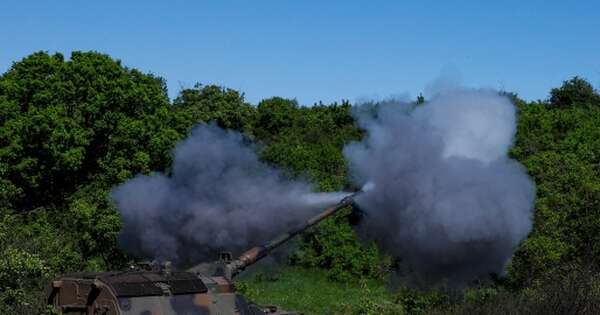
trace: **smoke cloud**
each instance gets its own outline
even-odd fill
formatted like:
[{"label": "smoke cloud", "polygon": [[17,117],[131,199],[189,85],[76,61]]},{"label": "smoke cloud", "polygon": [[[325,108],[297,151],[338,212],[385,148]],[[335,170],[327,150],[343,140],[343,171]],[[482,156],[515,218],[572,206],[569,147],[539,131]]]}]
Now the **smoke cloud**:
[{"label": "smoke cloud", "polygon": [[214,125],[202,125],[195,128],[189,137],[177,145],[173,153],[172,171],[170,175],[159,173],[152,176],[139,175],[127,182],[113,189],[111,196],[121,214],[124,224],[120,240],[123,249],[137,256],[170,260],[180,264],[187,264],[213,258],[217,250],[229,250],[237,252],[262,243],[301,219],[305,219],[323,206],[335,203],[346,194],[340,193],[312,193],[312,186],[308,182],[288,180],[277,170],[259,161],[253,146],[237,132],[223,130]]},{"label": "smoke cloud", "polygon": [[493,273],[501,273],[520,241],[524,239],[531,229],[531,219],[534,196],[534,186],[521,165],[506,156],[512,144],[516,125],[515,108],[508,98],[490,90],[473,90],[454,88],[438,94],[425,104],[412,110],[409,105],[398,102],[385,102],[374,110],[357,110],[356,116],[360,126],[367,132],[364,140],[345,146],[344,153],[357,184],[365,185],[365,191],[356,201],[365,214],[358,231],[363,237],[377,241],[382,248],[400,259],[421,281],[458,284]]},{"label": "smoke cloud", "polygon": [[[366,133],[362,141],[349,144],[343,149],[353,178],[365,190],[355,200],[365,214],[357,230],[363,238],[376,241],[382,249],[399,258],[420,281],[459,284],[494,273],[501,273],[518,245],[530,232],[535,187],[520,164],[508,158],[507,153],[512,144],[516,126],[515,108],[508,98],[492,90],[470,90],[452,86],[443,90],[422,106],[399,102],[384,102],[375,107],[361,106],[354,109],[359,125]],[[141,257],[172,260],[181,265],[211,259],[218,250],[240,251],[262,243],[326,206],[339,201],[346,193],[313,193],[311,183],[289,180],[279,171],[260,161],[252,144],[239,133],[221,129],[214,125],[202,125],[195,128],[189,137],[177,145],[173,153],[172,171],[168,174],[140,175],[112,190],[111,196],[121,214],[124,224],[120,240],[124,250]]]}]

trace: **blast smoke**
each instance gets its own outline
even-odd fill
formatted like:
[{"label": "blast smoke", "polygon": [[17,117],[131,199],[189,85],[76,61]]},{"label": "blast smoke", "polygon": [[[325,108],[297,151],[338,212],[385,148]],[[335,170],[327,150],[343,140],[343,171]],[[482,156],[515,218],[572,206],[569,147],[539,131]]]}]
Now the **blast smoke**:
[{"label": "blast smoke", "polygon": [[377,241],[382,248],[402,260],[422,281],[458,284],[492,273],[501,273],[520,241],[524,239],[531,229],[531,218],[534,195],[534,187],[520,164],[506,157],[515,133],[515,108],[508,98],[490,90],[472,90],[455,88],[436,95],[430,102],[411,110],[408,105],[397,102],[385,102],[374,111],[358,110],[356,115],[360,126],[367,132],[362,142],[353,143],[345,147],[344,151],[355,181],[368,187],[356,200],[365,214],[358,231],[363,237]]},{"label": "blast smoke", "polygon": [[238,133],[221,129],[214,125],[203,125],[195,128],[187,139],[178,144],[174,151],[172,175],[158,174],[151,176],[139,175],[113,190],[111,196],[121,214],[124,224],[120,240],[122,247],[128,252],[142,257],[172,260],[180,264],[185,264],[213,258],[216,251],[225,249],[238,252],[252,246],[258,245],[302,219],[308,218],[314,211],[341,199],[345,193],[312,193],[312,186],[308,182],[288,180],[277,170],[259,161],[253,146]]}]

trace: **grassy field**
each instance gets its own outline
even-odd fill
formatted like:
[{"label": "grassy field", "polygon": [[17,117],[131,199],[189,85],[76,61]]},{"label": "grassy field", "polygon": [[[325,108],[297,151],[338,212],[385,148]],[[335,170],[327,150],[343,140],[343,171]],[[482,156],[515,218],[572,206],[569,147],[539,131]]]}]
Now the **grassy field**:
[{"label": "grassy field", "polygon": [[393,302],[393,297],[389,292],[384,283],[371,280],[361,280],[354,283],[340,283],[329,280],[325,272],[321,270],[308,269],[293,267],[280,267],[268,270],[263,268],[244,275],[238,282],[238,289],[244,293],[247,298],[257,303],[265,305],[276,305],[286,310],[291,310],[301,312],[305,314],[400,314],[404,313],[401,307]]}]

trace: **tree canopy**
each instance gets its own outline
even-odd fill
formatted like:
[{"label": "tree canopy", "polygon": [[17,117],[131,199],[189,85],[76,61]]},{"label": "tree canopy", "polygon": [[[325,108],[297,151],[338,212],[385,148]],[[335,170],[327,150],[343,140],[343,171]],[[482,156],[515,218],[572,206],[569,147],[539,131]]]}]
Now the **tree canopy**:
[{"label": "tree canopy", "polygon": [[[163,79],[126,66],[107,55],[95,52],[73,52],[68,60],[61,54],[37,52],[17,62],[0,77],[0,313],[14,312],[29,313],[39,312],[41,287],[49,279],[62,272],[121,268],[132,258],[120,251],[117,240],[121,225],[120,217],[108,198],[110,188],[136,175],[170,170],[172,148],[197,124],[214,121],[220,127],[241,131],[254,142],[262,160],[285,170],[286,176],[310,179],[321,192],[352,188],[342,150],[344,145],[363,136],[352,115],[353,106],[348,102],[302,106],[295,100],[273,96],[254,105],[247,103],[242,92],[213,85],[199,85],[184,90],[171,102]],[[600,264],[600,96],[590,83],[576,76],[551,90],[548,100],[527,102],[510,93],[518,108],[518,129],[511,155],[525,166],[537,186],[533,233],[519,246],[505,277],[495,284],[517,290],[530,288],[570,264]],[[292,264],[322,269],[335,281],[387,276],[395,263],[381,253],[375,245],[359,241],[351,227],[360,217],[338,216],[303,235],[290,260]],[[427,106],[427,101],[420,95],[416,105]]]}]

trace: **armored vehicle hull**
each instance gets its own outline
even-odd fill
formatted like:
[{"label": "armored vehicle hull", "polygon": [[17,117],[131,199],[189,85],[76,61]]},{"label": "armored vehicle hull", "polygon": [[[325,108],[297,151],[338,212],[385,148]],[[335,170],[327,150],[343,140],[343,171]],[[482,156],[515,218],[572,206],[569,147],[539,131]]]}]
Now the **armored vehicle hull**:
[{"label": "armored vehicle hull", "polygon": [[81,273],[64,275],[51,283],[48,294],[48,303],[54,306],[64,314],[71,314],[138,315],[178,314],[187,315],[234,314],[244,315],[249,314],[255,315],[264,314],[295,314],[279,311],[273,307],[263,307],[248,302],[239,294],[235,292],[233,285],[229,280],[223,277],[198,277],[195,273],[185,272],[179,272],[167,273],[163,271],[154,272],[146,271],[129,271],[125,272],[101,273]]}]

